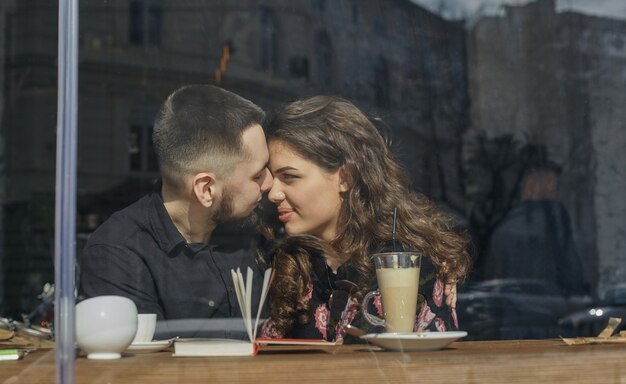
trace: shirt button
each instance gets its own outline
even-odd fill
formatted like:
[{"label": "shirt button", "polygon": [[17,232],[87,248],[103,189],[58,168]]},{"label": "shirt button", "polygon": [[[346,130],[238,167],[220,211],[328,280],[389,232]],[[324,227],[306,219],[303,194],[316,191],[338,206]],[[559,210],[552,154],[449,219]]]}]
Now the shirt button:
[{"label": "shirt button", "polygon": [[214,307],[215,306],[215,302],[212,300],[211,299],[208,303],[208,304],[210,307]]}]

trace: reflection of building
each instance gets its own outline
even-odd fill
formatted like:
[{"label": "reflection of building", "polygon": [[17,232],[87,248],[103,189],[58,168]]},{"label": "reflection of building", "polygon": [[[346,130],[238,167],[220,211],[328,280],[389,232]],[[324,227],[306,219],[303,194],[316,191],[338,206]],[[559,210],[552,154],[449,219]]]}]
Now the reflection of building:
[{"label": "reflection of building", "polygon": [[524,6],[505,6],[505,16],[482,18],[469,32],[468,57],[472,130],[483,130],[492,136],[512,133],[521,139],[530,138],[545,143],[553,159],[563,165],[561,200],[565,203],[572,217],[580,253],[590,281],[609,284],[626,279],[626,262],[623,245],[626,204],[622,196],[626,183],[624,176],[626,153],[623,149],[626,96],[626,71],[626,22],[568,12],[556,13],[554,0],[539,0]]},{"label": "reflection of building", "polygon": [[[5,88],[5,66],[6,40],[0,34],[0,208],[5,200],[4,196],[6,185],[6,177],[4,173],[5,167],[5,148],[4,135],[1,130],[5,103],[5,96],[3,91]],[[0,250],[0,309],[3,307],[4,289],[3,262],[3,252]],[[6,19],[4,10],[4,6],[0,3],[0,32],[5,30]],[[4,217],[0,212],[0,248],[1,250],[1,245],[4,244]]]},{"label": "reflection of building", "polygon": [[[464,33],[461,25],[445,21],[406,0],[345,1],[338,4],[320,0],[282,0],[249,2],[240,0],[189,4],[171,0],[117,1],[104,2],[92,0],[80,2],[80,42],[79,181],[81,190],[90,192],[103,190],[128,177],[152,177],[156,168],[149,146],[150,128],[155,110],[166,95],[181,84],[193,82],[213,82],[219,71],[222,86],[240,93],[269,109],[299,96],[321,93],[341,95],[382,116],[400,138],[403,156],[409,164],[417,187],[442,197],[454,190],[451,199],[460,206],[458,177],[451,173],[444,176],[439,164],[454,163],[458,133],[464,129],[467,99],[465,90]],[[46,2],[17,2],[7,13],[7,102],[11,107],[5,117],[7,142],[31,142],[27,148],[10,147],[7,156],[7,171],[14,182],[7,192],[8,201],[25,198],[24,191],[39,190],[50,191],[54,175],[56,88],[56,21],[48,16],[56,11],[55,6]]]},{"label": "reflection of building", "polygon": [[[270,109],[302,95],[338,94],[383,117],[392,130],[399,156],[408,166],[416,187],[462,210],[461,184],[458,170],[460,135],[467,125],[467,99],[464,54],[465,35],[462,25],[441,19],[406,0],[349,0],[338,2],[319,0],[237,0],[186,2],[171,0],[80,0],[79,79],[79,195],[98,201],[93,195],[107,191],[126,180],[152,179],[157,172],[150,146],[150,132],[154,113],[163,99],[174,89],[186,83],[208,83],[220,78],[220,84]],[[56,18],[56,3],[45,1],[17,1],[4,4],[5,91],[2,135],[7,144],[5,158],[7,183],[5,203],[21,205],[12,211],[46,213],[41,221],[52,224],[53,207],[50,203],[54,190],[56,103]],[[5,231],[18,238],[29,230],[44,231],[48,226],[32,222],[37,215],[14,214],[23,217]],[[19,263],[9,268],[34,271],[44,267]],[[51,260],[50,240],[46,240],[42,257]],[[92,212],[78,221],[92,227]]]}]

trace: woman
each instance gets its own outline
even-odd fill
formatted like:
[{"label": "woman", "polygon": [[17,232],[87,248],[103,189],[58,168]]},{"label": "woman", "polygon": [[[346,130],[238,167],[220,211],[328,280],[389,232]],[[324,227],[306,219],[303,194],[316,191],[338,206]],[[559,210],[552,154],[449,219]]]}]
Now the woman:
[{"label": "woman", "polygon": [[[345,337],[344,324],[365,325],[359,313],[359,303],[366,292],[377,288],[374,267],[369,257],[372,253],[389,248],[392,239],[393,211],[397,208],[397,241],[403,248],[422,251],[423,256],[419,291],[421,300],[416,318],[415,330],[445,331],[458,329],[455,311],[443,300],[444,282],[454,283],[465,276],[469,267],[466,236],[454,230],[451,220],[440,212],[425,197],[410,191],[407,177],[403,169],[397,164],[383,138],[369,119],[350,102],[336,97],[318,96],[289,104],[274,116],[268,130],[270,169],[274,177],[274,184],[267,197],[278,207],[276,213],[288,236],[276,242],[271,261],[275,275],[270,291],[270,316],[263,329],[264,337],[276,337],[340,339]],[[375,302],[373,310],[382,315],[379,302]]]}]

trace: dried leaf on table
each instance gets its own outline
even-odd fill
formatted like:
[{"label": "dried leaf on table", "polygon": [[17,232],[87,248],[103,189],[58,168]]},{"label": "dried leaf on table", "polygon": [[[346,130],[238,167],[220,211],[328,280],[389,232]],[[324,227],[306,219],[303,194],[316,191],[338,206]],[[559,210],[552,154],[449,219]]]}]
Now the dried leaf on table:
[{"label": "dried leaf on table", "polygon": [[620,324],[623,320],[620,318],[615,318],[611,317],[609,321],[608,325],[603,329],[597,337],[561,338],[568,345],[595,344],[622,343],[626,344],[626,331],[619,332],[619,334],[612,336],[616,329]]},{"label": "dried leaf on table", "polygon": [[600,338],[607,338],[611,337],[617,327],[618,327],[622,320],[621,318],[617,318],[611,317],[609,320],[608,325],[602,330],[598,336]]}]

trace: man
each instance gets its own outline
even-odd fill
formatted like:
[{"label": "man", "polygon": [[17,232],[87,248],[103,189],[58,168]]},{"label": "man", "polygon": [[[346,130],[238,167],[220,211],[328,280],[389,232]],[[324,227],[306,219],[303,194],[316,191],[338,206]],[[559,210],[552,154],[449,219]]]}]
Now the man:
[{"label": "man", "polygon": [[160,190],[149,194],[130,206],[114,214],[90,236],[80,261],[79,296],[86,297],[105,295],[120,295],[133,299],[140,313],[156,313],[159,320],[241,317],[229,270],[239,268],[243,271],[249,266],[254,270],[257,284],[262,279],[255,261],[256,244],[252,242],[242,243],[234,248],[211,243],[212,236],[218,227],[230,222],[248,217],[259,203],[263,194],[271,187],[272,177],[267,168],[268,151],[261,123],[264,118],[264,112],[251,102],[223,89],[208,85],[190,85],[179,89],[170,95],[160,108],[154,124],[153,140],[162,178]]},{"label": "man", "polygon": [[536,166],[528,170],[523,177],[520,189],[520,203],[512,208],[494,231],[490,241],[486,266],[487,278],[534,278],[552,283],[560,289],[565,296],[586,294],[581,261],[575,246],[569,215],[564,206],[557,199],[557,179],[559,171],[558,166],[549,163],[545,165]]}]

